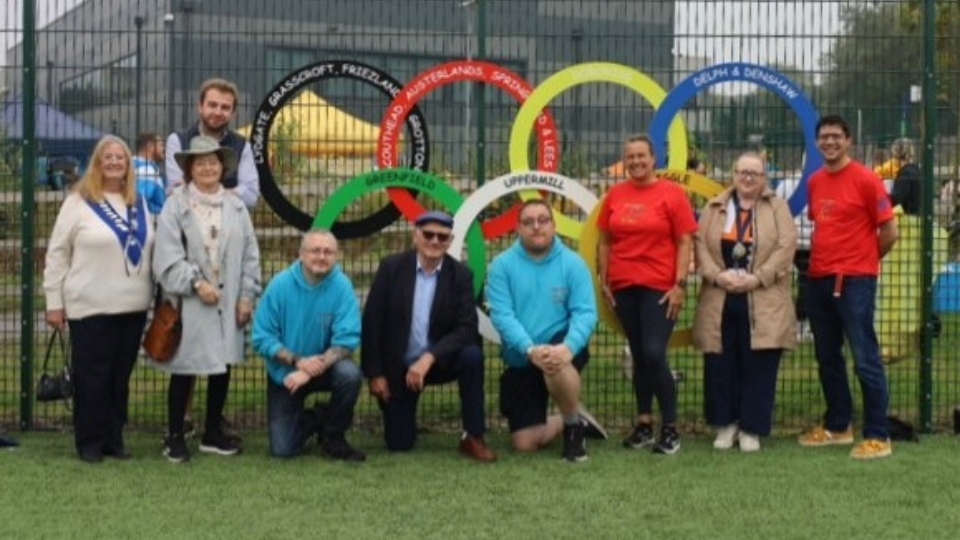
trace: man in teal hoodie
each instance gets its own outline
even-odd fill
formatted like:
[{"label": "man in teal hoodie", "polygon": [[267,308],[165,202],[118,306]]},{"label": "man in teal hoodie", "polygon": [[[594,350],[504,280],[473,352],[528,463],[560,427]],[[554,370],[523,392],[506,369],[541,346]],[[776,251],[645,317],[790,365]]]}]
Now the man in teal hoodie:
[{"label": "man in teal hoodie", "polygon": [[[517,451],[530,452],[538,450],[563,434],[563,459],[575,462],[587,460],[585,437],[589,429],[605,437],[602,429],[581,406],[581,371],[588,361],[588,345],[597,323],[597,308],[590,272],[584,261],[557,239],[551,207],[543,199],[524,202],[519,219],[519,241],[493,260],[489,271],[487,291],[492,321],[501,338],[503,359],[507,367],[501,378],[500,395],[500,411],[507,418],[513,447]],[[553,398],[562,414],[547,418],[548,398]]]},{"label": "man in teal hoodie", "polygon": [[[360,308],[351,281],[337,265],[338,247],[336,238],[329,232],[316,230],[304,234],[299,253],[299,260],[273,278],[262,297],[254,319],[253,347],[265,360],[268,377],[268,417],[271,454],[277,457],[291,457],[299,453],[308,439],[316,432],[323,453],[333,459],[348,461],[365,461],[365,455],[348,444],[344,434],[351,425],[363,378],[360,369],[349,357],[359,344],[361,327]],[[330,405],[319,405],[309,410],[303,409],[306,396],[319,391],[330,391]]]}]

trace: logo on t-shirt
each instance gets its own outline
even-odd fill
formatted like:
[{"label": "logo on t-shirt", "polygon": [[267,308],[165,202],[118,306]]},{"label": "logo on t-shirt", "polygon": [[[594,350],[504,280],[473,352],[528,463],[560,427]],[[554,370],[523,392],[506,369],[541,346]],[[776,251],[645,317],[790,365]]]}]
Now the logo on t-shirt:
[{"label": "logo on t-shirt", "polygon": [[551,294],[553,302],[558,305],[566,305],[569,294],[569,287],[553,287],[551,290]]},{"label": "logo on t-shirt", "polygon": [[818,203],[818,211],[814,217],[817,220],[830,220],[833,216],[837,205],[837,201],[833,199],[824,199]]},{"label": "logo on t-shirt", "polygon": [[644,204],[640,203],[629,203],[622,206],[623,213],[619,216],[619,221],[624,224],[635,224],[640,223],[648,211],[648,207]]}]

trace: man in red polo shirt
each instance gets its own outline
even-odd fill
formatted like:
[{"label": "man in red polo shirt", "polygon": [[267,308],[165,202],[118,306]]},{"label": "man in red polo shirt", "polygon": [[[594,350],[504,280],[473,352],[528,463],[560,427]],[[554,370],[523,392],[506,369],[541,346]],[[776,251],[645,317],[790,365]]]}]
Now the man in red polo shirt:
[{"label": "man in red polo shirt", "polygon": [[827,407],[822,424],[801,436],[798,443],[807,447],[854,444],[852,424],[853,403],[842,346],[846,335],[853,355],[863,397],[863,441],[852,449],[850,456],[856,459],[870,459],[888,456],[892,454],[886,417],[889,399],[887,380],[874,327],[875,297],[881,258],[892,248],[898,237],[891,203],[879,175],[850,157],[849,152],[852,142],[849,124],[840,116],[824,116],[817,124],[817,144],[826,164],[810,178],[808,214],[814,223],[807,303],[807,311],[814,338],[821,384]]}]

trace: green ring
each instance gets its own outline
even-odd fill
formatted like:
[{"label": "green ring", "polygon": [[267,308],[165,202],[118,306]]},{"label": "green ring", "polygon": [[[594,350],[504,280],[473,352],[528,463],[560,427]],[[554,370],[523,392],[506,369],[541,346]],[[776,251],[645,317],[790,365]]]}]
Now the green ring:
[{"label": "green ring", "polygon": [[[319,209],[312,225],[313,229],[329,229],[348,206],[365,195],[390,187],[411,188],[423,193],[444,205],[451,215],[455,214],[464,201],[463,196],[439,177],[411,169],[387,169],[370,172],[356,177],[335,191]],[[474,275],[473,289],[478,298],[485,280],[486,268],[486,249],[482,230],[475,221],[466,234],[468,261]]]}]

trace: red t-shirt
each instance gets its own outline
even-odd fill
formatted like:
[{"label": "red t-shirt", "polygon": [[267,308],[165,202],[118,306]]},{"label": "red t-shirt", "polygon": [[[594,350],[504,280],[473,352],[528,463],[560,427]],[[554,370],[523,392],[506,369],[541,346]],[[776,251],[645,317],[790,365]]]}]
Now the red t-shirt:
[{"label": "red t-shirt", "polygon": [[839,171],[830,172],[824,168],[813,174],[810,178],[808,215],[814,223],[811,245],[812,252],[809,273],[811,277],[823,277],[833,275],[878,276],[880,261],[878,227],[894,218],[891,202],[879,175],[854,160]]},{"label": "red t-shirt", "polygon": [[677,277],[677,238],[697,231],[697,225],[694,213],[685,190],[679,185],[669,180],[661,179],[651,185],[639,187],[632,179],[616,184],[609,191],[605,199],[598,218],[598,228],[610,236],[610,249],[607,279],[613,291],[632,286],[641,286],[660,291],[666,291],[674,287]]}]

